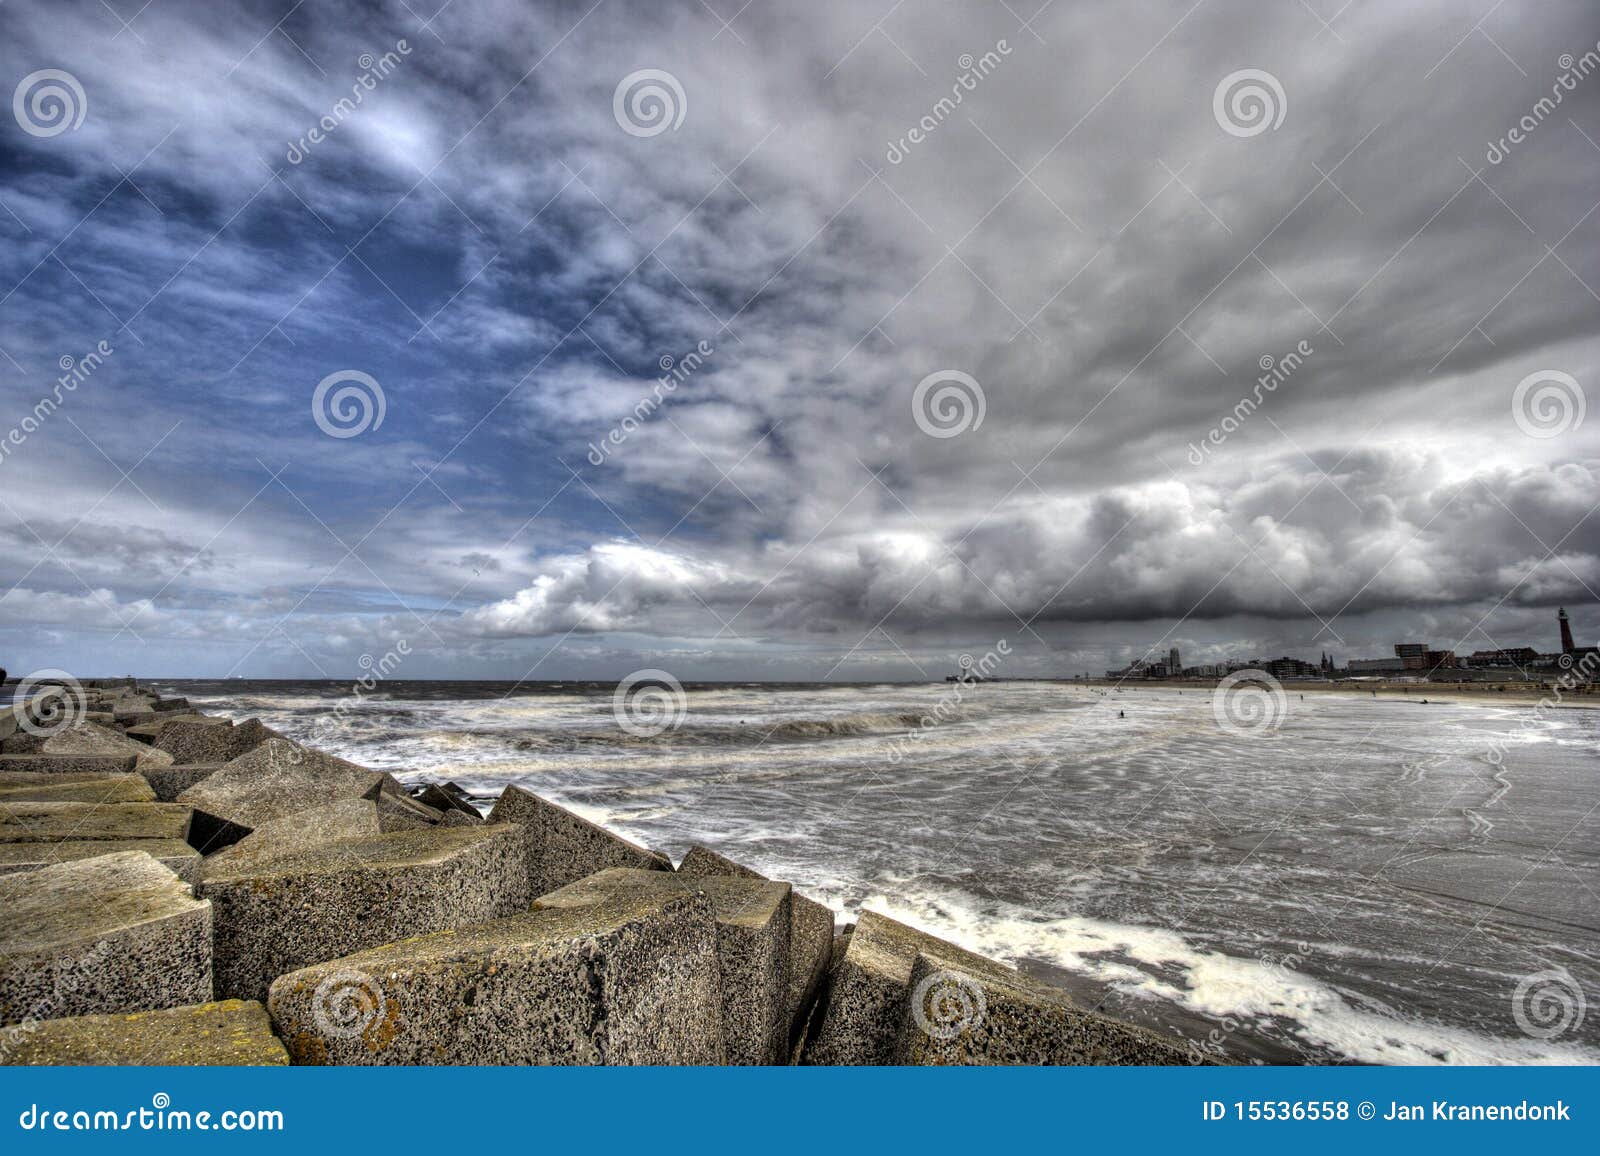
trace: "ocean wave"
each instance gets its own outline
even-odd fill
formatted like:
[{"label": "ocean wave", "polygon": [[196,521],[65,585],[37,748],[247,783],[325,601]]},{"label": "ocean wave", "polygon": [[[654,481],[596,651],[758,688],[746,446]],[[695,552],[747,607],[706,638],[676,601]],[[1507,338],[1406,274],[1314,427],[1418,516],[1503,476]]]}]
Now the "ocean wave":
[{"label": "ocean wave", "polygon": [[[775,725],[767,733],[767,737],[788,738],[843,737],[904,730],[919,726],[926,715],[919,712],[891,712],[887,713],[866,713],[829,717],[795,719]],[[944,721],[958,721],[961,715],[952,715]]]},{"label": "ocean wave", "polygon": [[[767,719],[719,721],[688,719],[680,726],[656,735],[630,733],[618,727],[597,729],[590,727],[463,727],[427,730],[416,736],[428,742],[456,750],[498,748],[524,752],[575,751],[593,748],[630,748],[724,746],[757,746],[778,742],[852,737],[900,732],[920,726],[924,715],[918,712],[867,712],[826,716],[811,716],[779,720]],[[376,718],[387,712],[374,712]],[[957,715],[945,721],[957,721]]]}]

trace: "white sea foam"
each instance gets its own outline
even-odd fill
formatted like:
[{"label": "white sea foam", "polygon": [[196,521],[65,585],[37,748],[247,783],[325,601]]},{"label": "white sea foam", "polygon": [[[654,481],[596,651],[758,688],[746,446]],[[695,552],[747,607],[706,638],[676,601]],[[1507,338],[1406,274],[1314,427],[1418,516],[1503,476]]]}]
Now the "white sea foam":
[{"label": "white sea foam", "polygon": [[[878,895],[865,906],[984,955],[1015,963],[1026,958],[1043,961],[1093,979],[1128,995],[1168,1002],[1213,1019],[1243,1021],[1270,1018],[1294,1021],[1294,1032],[1308,1044],[1357,1061],[1384,1064],[1600,1064],[1600,1049],[1524,1038],[1490,1037],[1443,1025],[1409,1020],[1397,1014],[1380,1015],[1358,1007],[1326,983],[1274,962],[1242,958],[1195,948],[1178,932],[1078,917],[1041,921],[1009,905],[979,910],[943,893],[923,898]],[[1109,952],[1160,971],[1162,975],[1102,955]],[[1161,977],[1177,970],[1181,983]]]}]

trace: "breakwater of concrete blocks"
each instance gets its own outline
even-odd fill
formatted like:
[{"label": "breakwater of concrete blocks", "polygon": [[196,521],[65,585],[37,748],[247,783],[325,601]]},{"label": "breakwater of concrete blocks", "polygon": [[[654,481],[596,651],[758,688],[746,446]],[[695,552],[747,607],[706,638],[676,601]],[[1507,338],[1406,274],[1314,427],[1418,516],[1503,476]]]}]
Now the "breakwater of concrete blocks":
[{"label": "breakwater of concrete blocks", "polygon": [[485,814],[449,781],[412,784],[299,744],[254,720],[234,724],[123,679],[51,687],[0,710],[0,1062],[11,1064],[1185,1064],[1194,1057],[1176,1042],[1098,1014],[1013,969],[872,912],[840,930],[829,908],[704,846],[673,862],[514,785]]}]

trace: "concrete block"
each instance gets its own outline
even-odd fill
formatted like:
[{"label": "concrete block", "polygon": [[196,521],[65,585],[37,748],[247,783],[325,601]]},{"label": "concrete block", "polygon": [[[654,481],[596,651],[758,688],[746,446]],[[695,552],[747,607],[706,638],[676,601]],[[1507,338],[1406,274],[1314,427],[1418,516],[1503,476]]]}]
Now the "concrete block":
[{"label": "concrete block", "polygon": [[58,802],[16,802],[0,808],[0,844],[70,840],[186,839],[189,831],[191,809],[179,803],[140,802],[116,803]]},{"label": "concrete block", "polygon": [[[787,1018],[793,1038],[797,1036],[826,978],[831,960],[835,918],[830,908],[796,892],[791,899],[790,959],[788,981]],[[703,846],[695,845],[689,849],[678,869],[678,874],[692,878],[724,876],[760,879],[766,878],[755,871]]]},{"label": "concrete block", "polygon": [[374,801],[377,808],[378,817],[384,831],[390,831],[421,828],[435,826],[442,818],[442,812],[420,803],[403,793],[396,794],[386,790],[380,790]]},{"label": "concrete block", "polygon": [[152,749],[126,736],[115,728],[81,720],[46,735],[19,734],[10,740],[6,752],[60,756],[97,755],[133,756],[136,761],[135,770],[171,765],[174,760],[170,754]]},{"label": "concrete block", "polygon": [[272,985],[268,1009],[295,1062],[322,1064],[714,1064],[724,1061],[715,926],[708,897],[685,889],[621,886],[599,903],[547,907],[503,919],[390,944],[283,976]]},{"label": "concrete block", "polygon": [[0,1064],[40,1066],[287,1066],[289,1055],[273,1033],[265,1007],[260,1002],[229,1000],[152,1011],[55,1019],[0,1030]]},{"label": "concrete block", "polygon": [[179,795],[178,800],[214,817],[244,828],[253,828],[271,820],[338,801],[375,797],[384,777],[379,773],[282,738],[273,738],[237,758]]},{"label": "concrete block", "polygon": [[527,833],[529,873],[535,895],[545,894],[611,866],[671,872],[671,863],[665,856],[630,842],[586,820],[519,787],[506,787],[489,816],[490,823],[511,822],[523,827]]},{"label": "concrete block", "polygon": [[0,843],[0,876],[120,852],[143,851],[191,885],[198,883],[202,861],[200,853],[182,839],[143,838],[139,839],[66,840],[46,842]]},{"label": "concrete block", "polygon": [[8,703],[0,707],[0,749],[3,749],[3,743],[19,732],[22,718],[21,707],[15,704]]},{"label": "concrete block", "polygon": [[137,774],[91,775],[70,775],[16,772],[0,772],[0,804],[23,802],[88,802],[92,803],[149,802],[156,800],[156,795],[144,777]]},{"label": "concrete block", "polygon": [[413,796],[418,802],[442,812],[455,810],[475,818],[481,818],[479,811],[470,803],[468,793],[453,782],[446,782],[442,784],[427,783]]},{"label": "concrete block", "polygon": [[170,753],[178,764],[199,764],[226,763],[247,753],[277,735],[255,718],[235,725],[218,725],[207,718],[179,718],[161,726],[151,741],[155,748]]},{"label": "concrete block", "polygon": [[695,885],[706,891],[712,901],[717,925],[717,952],[722,981],[724,1035],[730,1064],[777,1065],[786,1061],[791,1020],[789,985],[792,893],[789,884],[724,877],[700,879]]},{"label": "concrete block", "polygon": [[754,879],[765,879],[769,877],[699,844],[690,847],[677,869],[678,873],[691,877],[733,876]]},{"label": "concrete block", "polygon": [[228,718],[191,713],[178,712],[173,714],[157,714],[148,722],[128,726],[123,730],[127,736],[137,741],[151,745],[166,727],[179,723],[216,726],[229,729],[234,725]]},{"label": "concrete block", "polygon": [[471,814],[458,810],[453,809],[443,812],[439,826],[482,826],[487,821],[475,813]]},{"label": "concrete block", "polygon": [[117,853],[0,876],[0,1023],[144,1010],[205,1002],[212,998],[211,947],[211,904],[195,899],[186,883],[143,851]]},{"label": "concrete block", "polygon": [[1078,1008],[1065,993],[1047,987],[991,960],[983,967],[954,966],[918,953],[910,975],[911,997],[906,1006],[892,1062],[903,1065],[1188,1065],[1192,1060],[1182,1047],[1137,1027]]},{"label": "concrete block", "polygon": [[0,749],[10,750],[15,743],[25,752],[29,744],[39,739],[77,714],[78,704],[73,696],[55,693],[47,690],[34,695],[24,702],[12,702],[8,693],[6,706],[0,713]]},{"label": "concrete block", "polygon": [[0,754],[0,772],[53,773],[77,775],[90,774],[119,774],[134,772],[137,760],[135,755],[108,754],[56,755],[39,753],[33,754],[8,754]]},{"label": "concrete block", "polygon": [[210,764],[176,764],[167,767],[143,770],[142,774],[160,801],[175,801],[182,792],[208,778],[226,764],[214,763]]},{"label": "concrete block", "polygon": [[151,721],[157,713],[155,696],[129,694],[120,696],[113,702],[112,709],[116,722],[126,725],[131,725]]},{"label": "concrete block", "polygon": [[205,864],[206,873],[220,878],[262,871],[277,861],[296,856],[314,847],[365,838],[381,834],[378,804],[369,800],[346,800],[265,823],[238,842],[208,857]]},{"label": "concrete block", "polygon": [[894,1063],[902,1020],[912,991],[911,974],[919,953],[951,969],[980,972],[995,965],[989,960],[882,915],[863,911],[842,953],[834,958],[825,1004],[804,1049],[803,1063],[822,1065],[881,1065]]},{"label": "concrete block", "polygon": [[522,831],[507,824],[472,828],[427,828],[326,843],[272,857],[265,865],[207,862],[200,891],[214,906],[217,993],[229,998],[264,998],[271,980],[286,972],[388,942],[501,917],[526,909],[530,900]]},{"label": "concrete block", "polygon": [[704,894],[710,901],[716,926],[716,950],[720,982],[720,1002],[727,1059],[730,1064],[755,1065],[783,1063],[788,1040],[787,996],[790,886],[760,879],[722,876],[687,879],[673,873],[611,867],[535,900],[533,908],[596,908],[639,891]]}]

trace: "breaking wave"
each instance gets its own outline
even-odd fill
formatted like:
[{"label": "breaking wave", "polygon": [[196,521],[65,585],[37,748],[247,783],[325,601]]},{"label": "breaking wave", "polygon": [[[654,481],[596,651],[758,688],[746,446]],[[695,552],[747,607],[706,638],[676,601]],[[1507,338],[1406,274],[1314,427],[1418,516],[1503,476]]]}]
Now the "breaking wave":
[{"label": "breaking wave", "polygon": [[796,719],[777,724],[768,733],[771,738],[817,738],[853,736],[897,731],[919,726],[925,716],[915,712],[865,713],[833,717]]}]

